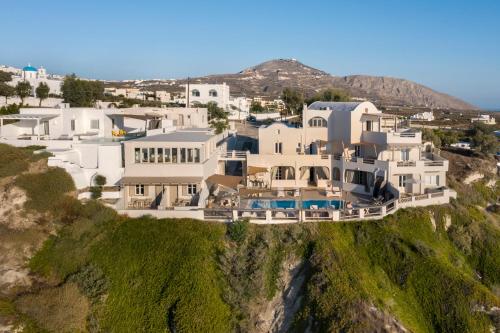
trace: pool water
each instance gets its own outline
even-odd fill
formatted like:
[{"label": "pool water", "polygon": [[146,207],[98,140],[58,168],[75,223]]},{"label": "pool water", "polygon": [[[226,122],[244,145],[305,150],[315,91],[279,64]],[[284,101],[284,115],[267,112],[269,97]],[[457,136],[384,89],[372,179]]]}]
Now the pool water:
[{"label": "pool water", "polygon": [[249,207],[253,209],[265,209],[269,208],[278,209],[293,209],[297,207],[296,201],[294,200],[251,200]]},{"label": "pool water", "polygon": [[307,209],[311,209],[311,206],[315,206],[319,209],[324,209],[331,208],[338,209],[343,207],[343,201],[341,200],[304,200],[306,201],[302,201],[302,208]]}]

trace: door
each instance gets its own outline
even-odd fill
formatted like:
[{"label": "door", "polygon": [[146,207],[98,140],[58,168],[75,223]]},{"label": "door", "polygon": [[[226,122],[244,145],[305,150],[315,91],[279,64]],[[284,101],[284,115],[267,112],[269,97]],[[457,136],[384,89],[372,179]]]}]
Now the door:
[{"label": "door", "polygon": [[168,206],[172,207],[177,200],[178,198],[178,186],[176,185],[169,185],[170,200],[169,201]]},{"label": "door", "polygon": [[155,208],[159,206],[161,203],[163,195],[163,186],[161,185],[155,185]]},{"label": "door", "polygon": [[42,124],[42,134],[45,135],[49,135],[49,122],[47,121],[43,121]]},{"label": "door", "polygon": [[312,166],[309,170],[309,183],[310,185],[314,185],[316,183],[315,176],[316,176],[315,173],[315,168],[313,167]]}]

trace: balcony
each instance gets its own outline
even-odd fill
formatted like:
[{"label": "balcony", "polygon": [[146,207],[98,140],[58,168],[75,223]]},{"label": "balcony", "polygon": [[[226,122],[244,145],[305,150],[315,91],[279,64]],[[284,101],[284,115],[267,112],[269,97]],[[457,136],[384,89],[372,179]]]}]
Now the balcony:
[{"label": "balcony", "polygon": [[422,141],[421,132],[415,131],[411,129],[401,129],[401,130],[389,132],[384,132],[362,131],[362,141],[376,144],[380,145],[393,144],[420,144]]},{"label": "balcony", "polygon": [[420,160],[416,161],[396,161],[395,163],[398,168],[424,168],[428,171],[448,171],[449,161],[436,154],[429,153],[422,156]]}]

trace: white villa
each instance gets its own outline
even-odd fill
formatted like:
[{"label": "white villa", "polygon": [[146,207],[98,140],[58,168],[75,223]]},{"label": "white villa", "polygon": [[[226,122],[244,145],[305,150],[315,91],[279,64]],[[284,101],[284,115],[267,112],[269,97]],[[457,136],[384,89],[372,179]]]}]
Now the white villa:
[{"label": "white villa", "polygon": [[424,121],[431,121],[435,120],[434,113],[431,111],[427,112],[424,112],[415,114],[410,117],[411,120]]},{"label": "white villa", "polygon": [[446,203],[457,194],[445,186],[448,164],[430,144],[422,142],[421,132],[405,127],[404,122],[396,116],[382,113],[370,102],[316,102],[304,107],[302,124],[291,125],[278,122],[258,128],[258,152],[235,151],[238,136],[227,131],[217,134],[208,127],[206,108],[132,108],[128,109],[54,108],[21,109],[21,114],[0,116],[0,142],[18,146],[43,145],[55,156],[49,158],[49,165],[63,167],[70,173],[80,191],[87,192],[97,174],[105,175],[108,187],[115,188],[111,194],[104,192],[104,198],[114,198],[113,207],[122,213],[134,216],[149,214],[160,217],[195,218],[208,220],[233,221],[244,217],[255,223],[285,223],[323,220],[338,221],[381,218],[402,208]]},{"label": "white villa", "polygon": [[480,115],[476,118],[471,118],[471,123],[480,122],[478,123],[483,123],[489,125],[495,125],[496,123],[495,117],[491,115],[483,114],[484,115]]},{"label": "white villa", "polygon": [[56,108],[22,108],[19,114],[4,115],[0,117],[0,143],[6,143],[17,146],[42,145],[55,156],[49,158],[49,165],[65,168],[72,176],[78,189],[85,188],[92,185],[92,179],[97,173],[106,177],[108,186],[117,186],[123,176],[123,164],[122,141],[144,136],[154,135],[172,132],[180,128],[208,128],[207,110],[199,108],[135,108],[113,109],[83,108],[71,108],[67,105],[63,104]]},{"label": "white villa", "polygon": [[259,128],[259,154],[250,154],[247,161],[249,170],[261,170],[258,177],[250,174],[248,184],[250,188],[266,188],[282,190],[315,187],[325,189],[327,193],[345,192],[374,197],[384,194],[400,197],[404,195],[419,195],[445,187],[448,162],[433,152],[431,146],[422,144],[421,133],[412,129],[403,128],[396,116],[383,114],[371,102],[315,102],[308,107],[304,106],[302,127],[294,127],[281,123],[276,123]]}]

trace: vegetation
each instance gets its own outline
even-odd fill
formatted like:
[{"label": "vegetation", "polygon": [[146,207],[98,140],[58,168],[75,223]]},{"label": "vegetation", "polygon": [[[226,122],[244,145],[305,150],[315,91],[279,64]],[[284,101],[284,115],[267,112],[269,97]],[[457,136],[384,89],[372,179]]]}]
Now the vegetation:
[{"label": "vegetation", "polygon": [[497,139],[494,133],[495,126],[476,122],[468,133],[474,146],[481,152],[486,154],[490,153],[495,154],[499,149],[499,144]]},{"label": "vegetation", "polygon": [[18,105],[14,103],[15,104],[10,104],[6,106],[1,107],[0,110],[0,115],[12,114],[16,114],[20,112],[19,111],[21,105]]},{"label": "vegetation", "polygon": [[100,81],[96,81],[84,80],[77,78],[75,74],[71,74],[73,75],[66,76],[61,87],[62,95],[65,102],[70,104],[71,107],[90,107],[94,106],[95,102],[103,98],[104,94],[104,84]]},{"label": "vegetation", "polygon": [[0,143],[0,178],[17,175],[27,170],[31,162],[34,162],[42,158],[48,157],[46,156],[48,155],[43,153],[34,155],[33,151],[44,148],[40,146],[30,146],[23,148],[16,148],[12,146]]},{"label": "vegetation", "polygon": [[21,104],[24,104],[24,99],[32,94],[32,88],[29,82],[23,81],[19,81],[15,88],[17,96],[21,99]]},{"label": "vegetation", "polygon": [[347,102],[351,100],[349,93],[340,89],[330,88],[321,91],[317,93],[310,98],[306,99],[306,104],[310,104],[316,101],[337,102]]},{"label": "vegetation", "polygon": [[290,88],[285,88],[282,93],[281,98],[283,100],[287,114],[293,114],[291,115],[299,114],[302,110],[303,105],[304,101],[304,97],[302,93],[298,90]]},{"label": "vegetation", "polygon": [[459,134],[455,131],[450,130],[432,129],[427,129],[422,129],[422,134],[423,140],[433,142],[434,146],[439,148],[441,147],[445,147],[449,146],[454,143],[458,142],[459,138]]},{"label": "vegetation", "polygon": [[41,82],[35,91],[36,95],[39,99],[39,106],[43,105],[42,104],[42,101],[48,98],[49,97],[50,89],[48,85],[46,83],[42,82]]},{"label": "vegetation", "polygon": [[102,195],[103,186],[106,184],[106,177],[103,176],[98,174],[94,178],[94,182],[95,186],[93,186],[90,188],[91,196],[92,199],[97,199],[101,197]]},{"label": "vegetation", "polygon": [[5,98],[5,102],[7,105],[8,98],[14,95],[15,93],[15,88],[7,84],[8,81],[9,83],[12,79],[12,74],[7,72],[1,71],[0,72],[0,96],[6,97]]},{"label": "vegetation", "polygon": [[58,168],[51,168],[45,172],[41,173],[19,175],[16,179],[16,185],[22,188],[27,192],[28,200],[25,204],[25,208],[29,210],[34,210],[42,213],[49,211],[54,213],[64,202],[65,194],[75,189],[72,178],[66,173],[64,169]]},{"label": "vegetation", "polygon": [[224,110],[224,109],[217,106],[217,103],[213,102],[207,103],[208,120],[211,127],[215,129],[215,133],[218,134],[222,133],[225,130],[229,128],[227,113]]},{"label": "vegetation", "polygon": [[257,113],[261,113],[266,111],[265,109],[261,104],[261,103],[253,101],[250,106],[250,112]]},{"label": "vegetation", "polygon": [[[49,282],[50,286],[41,285],[9,302],[0,301],[0,314],[8,313],[33,330],[65,331],[238,332],[250,331],[263,324],[263,313],[271,309],[278,309],[284,300],[282,292],[289,287],[286,276],[295,272],[298,312],[290,314],[292,331],[323,332],[327,331],[364,332],[382,331],[392,319],[413,332],[489,332],[495,318],[490,318],[487,311],[500,304],[496,289],[500,283],[500,259],[498,214],[481,209],[500,194],[500,188],[485,181],[457,187],[460,198],[445,206],[401,210],[381,221],[343,223],[321,223],[260,226],[242,220],[228,225],[185,219],[156,219],[149,217],[134,219],[123,216],[93,200],[83,203],[64,193],[73,190],[61,168],[35,174],[18,174],[28,168],[34,148],[21,149],[0,145],[0,171],[14,176],[15,170],[1,169],[13,159],[27,162],[17,173],[16,184],[24,188],[28,196],[26,208],[48,213],[58,224],[58,231],[29,262],[32,273]],[[96,185],[103,184],[96,176]]]}]

